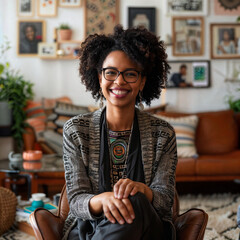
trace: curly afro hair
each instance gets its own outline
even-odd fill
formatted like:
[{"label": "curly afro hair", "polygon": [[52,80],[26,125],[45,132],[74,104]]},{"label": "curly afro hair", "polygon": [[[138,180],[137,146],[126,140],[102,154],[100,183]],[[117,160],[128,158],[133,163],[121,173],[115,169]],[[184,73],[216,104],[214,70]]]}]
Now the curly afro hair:
[{"label": "curly afro hair", "polygon": [[[143,73],[146,77],[146,82],[142,94],[142,99],[148,106],[154,98],[159,98],[162,88],[165,88],[168,73],[170,68],[167,62],[167,55],[165,51],[164,43],[157,37],[146,29],[141,27],[125,29],[124,31],[122,25],[117,25],[114,29],[114,33],[109,35],[97,35],[99,34],[90,35],[81,45],[79,53],[80,64],[79,71],[82,83],[85,85],[87,90],[91,92],[93,97],[97,100],[101,97],[99,92],[100,86],[98,76],[101,71],[102,66],[105,59],[110,52],[117,50],[121,50],[137,64],[140,64],[143,70]],[[139,95],[136,100],[137,104],[139,101]]]}]

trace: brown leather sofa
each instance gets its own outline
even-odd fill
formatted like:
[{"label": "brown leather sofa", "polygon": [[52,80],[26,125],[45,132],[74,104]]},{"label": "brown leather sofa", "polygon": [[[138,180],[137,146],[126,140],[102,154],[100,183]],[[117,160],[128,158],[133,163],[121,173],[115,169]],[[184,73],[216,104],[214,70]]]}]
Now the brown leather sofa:
[{"label": "brown leather sofa", "polygon": [[[231,110],[224,110],[226,111],[206,112],[196,113],[199,119],[198,125],[196,131],[195,142],[199,158],[179,158],[176,173],[176,181],[180,182],[193,181],[231,181],[236,179],[240,179],[240,113],[235,113]],[[187,116],[192,114],[169,112],[154,112],[160,116],[177,117]]]},{"label": "brown leather sofa", "polygon": [[[62,191],[61,196],[58,207],[58,211],[57,215],[55,215],[49,211],[45,209],[41,208],[36,209],[30,216],[30,222],[35,234],[36,238],[39,240],[60,240],[62,237],[62,231],[64,223],[69,211],[69,207],[67,199],[66,190],[66,186],[64,186]],[[204,236],[205,231],[208,219],[208,215],[203,210],[199,209],[191,209],[184,213],[179,216],[179,202],[177,192],[175,195],[173,211],[173,222],[175,226],[177,238],[179,240],[202,240]]]}]

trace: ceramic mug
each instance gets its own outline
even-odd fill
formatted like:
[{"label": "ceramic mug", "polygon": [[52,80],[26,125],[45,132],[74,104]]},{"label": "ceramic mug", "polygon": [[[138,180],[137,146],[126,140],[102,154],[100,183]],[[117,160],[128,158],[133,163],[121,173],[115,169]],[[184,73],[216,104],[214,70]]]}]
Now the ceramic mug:
[{"label": "ceramic mug", "polygon": [[38,200],[33,200],[32,205],[31,206],[35,208],[44,207],[44,202],[40,199]]},{"label": "ceramic mug", "polygon": [[46,198],[46,194],[44,193],[33,193],[31,196],[33,201],[36,200],[42,200],[42,201]]},{"label": "ceramic mug", "polygon": [[19,162],[23,160],[22,158],[22,154],[20,153],[14,153],[13,151],[9,153],[8,156],[8,157],[11,162]]}]

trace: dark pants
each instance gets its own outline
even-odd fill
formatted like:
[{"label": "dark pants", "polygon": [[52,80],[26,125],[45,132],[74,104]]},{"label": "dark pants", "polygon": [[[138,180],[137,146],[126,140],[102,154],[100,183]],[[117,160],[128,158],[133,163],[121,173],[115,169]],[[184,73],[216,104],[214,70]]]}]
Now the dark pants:
[{"label": "dark pants", "polygon": [[83,221],[79,218],[77,225],[70,233],[67,240],[132,240],[161,240],[166,239],[164,236],[164,230],[163,223],[157,214],[155,210],[144,194],[138,192],[135,196],[129,197],[135,212],[135,218],[132,224],[124,223],[126,224],[121,225],[117,223],[113,224],[114,223],[109,222],[107,218],[103,218],[93,221]]}]

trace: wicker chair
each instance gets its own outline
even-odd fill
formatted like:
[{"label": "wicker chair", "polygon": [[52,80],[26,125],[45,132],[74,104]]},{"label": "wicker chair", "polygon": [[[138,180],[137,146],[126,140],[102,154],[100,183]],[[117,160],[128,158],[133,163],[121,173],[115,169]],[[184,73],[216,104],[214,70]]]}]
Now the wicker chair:
[{"label": "wicker chair", "polygon": [[0,187],[0,236],[4,233],[9,230],[9,229],[12,225],[14,223],[16,211],[17,201],[17,199],[14,193],[10,190],[6,188],[2,187]]}]

